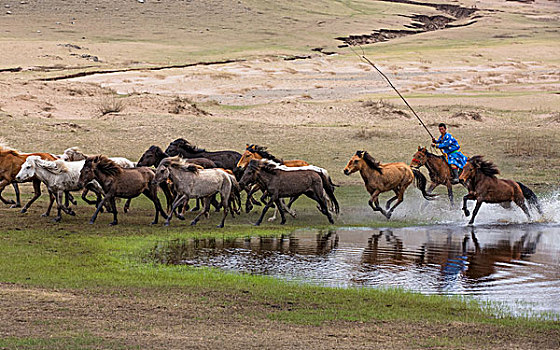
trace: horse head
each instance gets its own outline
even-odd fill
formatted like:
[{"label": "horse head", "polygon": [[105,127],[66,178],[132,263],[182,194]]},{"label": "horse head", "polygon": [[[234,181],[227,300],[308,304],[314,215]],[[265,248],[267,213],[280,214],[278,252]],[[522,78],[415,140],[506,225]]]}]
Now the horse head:
[{"label": "horse head", "polygon": [[162,160],[159,165],[156,169],[155,172],[155,176],[153,180],[152,179],[152,183],[157,184],[159,184],[166,181],[169,177],[170,173],[169,168],[171,162],[166,159]]},{"label": "horse head", "polygon": [[245,169],[251,160],[255,159],[259,159],[255,157],[258,156],[254,153],[253,144],[249,145],[250,144],[246,144],[246,149],[242,155],[236,166],[241,169]]},{"label": "horse head", "polygon": [[247,186],[256,182],[258,174],[260,170],[260,164],[258,160],[253,159],[249,162],[247,167],[244,172],[239,182],[240,188],[243,189]]},{"label": "horse head", "polygon": [[343,173],[348,176],[353,173],[357,171],[361,168],[360,164],[364,161],[363,157],[368,152],[358,150],[350,159],[346,166],[343,170]]},{"label": "horse head", "polygon": [[158,166],[162,159],[167,157],[167,154],[159,147],[155,145],[151,145],[148,150],[144,152],[144,153],[139,160],[137,164],[137,167],[145,166],[149,167],[150,166]]},{"label": "horse head", "polygon": [[424,147],[419,146],[417,151],[413,156],[412,160],[410,164],[410,167],[415,168],[420,168],[420,167],[425,165],[427,161],[427,154],[428,152],[426,148]]},{"label": "horse head", "polygon": [[37,160],[41,159],[40,156],[29,156],[26,160],[22,165],[20,169],[20,170],[16,176],[16,181],[21,182],[28,180],[34,176],[35,176],[35,169]]},{"label": "horse head", "polygon": [[91,156],[86,158],[84,165],[81,170],[79,179],[78,184],[83,187],[84,186],[95,179],[95,170],[100,161],[100,156]]}]

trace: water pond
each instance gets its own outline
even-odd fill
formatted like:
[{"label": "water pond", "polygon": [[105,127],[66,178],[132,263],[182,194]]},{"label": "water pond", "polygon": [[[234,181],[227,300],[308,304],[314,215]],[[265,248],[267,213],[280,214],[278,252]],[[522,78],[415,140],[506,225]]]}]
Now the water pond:
[{"label": "water pond", "polygon": [[516,315],[540,315],[554,319],[560,319],[560,226],[536,224],[516,225],[485,225],[475,228],[445,225],[384,229],[374,228],[339,228],[329,231],[299,230],[282,237],[252,237],[233,239],[201,239],[158,242],[148,254],[150,260],[162,264],[181,264],[214,267],[230,271],[274,276],[283,279],[334,287],[398,287],[426,294],[464,295],[495,302]]}]

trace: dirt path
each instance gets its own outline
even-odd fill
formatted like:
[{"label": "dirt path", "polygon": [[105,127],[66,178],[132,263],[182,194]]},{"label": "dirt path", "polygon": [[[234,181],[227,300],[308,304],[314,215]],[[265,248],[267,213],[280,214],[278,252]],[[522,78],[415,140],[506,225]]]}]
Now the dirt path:
[{"label": "dirt path", "polygon": [[513,331],[491,326],[476,326],[458,323],[446,324],[427,324],[395,321],[362,323],[354,322],[333,322],[318,326],[288,324],[267,319],[266,314],[274,311],[274,307],[235,295],[225,295],[182,290],[165,291],[159,290],[106,290],[102,291],[54,290],[8,284],[1,284],[0,289],[0,337],[5,338],[68,338],[86,334],[102,339],[100,347],[105,348],[110,344],[128,347],[186,349],[192,348],[201,349],[261,349],[265,348],[286,349],[382,349],[437,348],[450,346],[467,349],[483,348],[502,349],[552,349],[558,347],[560,338],[557,332],[535,332],[531,334],[516,335]]}]

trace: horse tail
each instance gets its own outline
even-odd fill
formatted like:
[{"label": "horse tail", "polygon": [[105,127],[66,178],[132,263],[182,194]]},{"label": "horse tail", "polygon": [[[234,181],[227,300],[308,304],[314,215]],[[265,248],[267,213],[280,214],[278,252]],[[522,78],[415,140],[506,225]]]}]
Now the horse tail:
[{"label": "horse tail", "polygon": [[416,183],[416,187],[421,190],[423,197],[427,200],[432,200],[436,198],[438,196],[435,194],[431,194],[426,192],[426,188],[427,180],[425,176],[418,170],[416,169],[412,169]]},{"label": "horse tail", "polygon": [[537,197],[535,193],[530,189],[526,186],[520,182],[517,182],[517,183],[521,189],[524,197],[526,199],[530,206],[535,207],[539,213],[540,214],[542,215],[542,209]]},{"label": "horse tail", "polygon": [[323,185],[323,189],[324,189],[328,197],[334,205],[335,213],[338,214],[339,212],[339,204],[334,194],[334,190],[335,186],[332,181],[332,179],[327,175],[322,172],[317,173],[319,174],[322,180]]}]

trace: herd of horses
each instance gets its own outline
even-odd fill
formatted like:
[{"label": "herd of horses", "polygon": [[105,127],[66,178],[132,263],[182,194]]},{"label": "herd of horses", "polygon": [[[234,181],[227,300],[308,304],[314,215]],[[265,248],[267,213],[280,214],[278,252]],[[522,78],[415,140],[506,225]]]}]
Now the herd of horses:
[{"label": "herd of horses", "polygon": [[[211,206],[223,211],[219,227],[223,227],[228,214],[234,217],[242,212],[241,193],[246,192],[245,212],[250,212],[255,205],[265,205],[255,225],[260,225],[269,209],[275,207],[273,220],[280,214],[282,225],[286,222],[286,213],[296,217],[290,206],[303,194],[316,202],[318,210],[332,223],[340,208],[334,193],[336,186],[326,170],[301,160],[284,160],[274,156],[264,147],[248,143],[243,154],[230,150],[210,152],[196,146],[181,137],[170,143],[165,151],[155,145],[148,148],[137,163],[121,157],[111,158],[101,155],[85,155],[76,147],[69,148],[61,155],[46,153],[22,153],[0,145],[0,201],[17,209],[21,206],[19,183],[33,182],[34,195],[20,211],[25,213],[41,194],[41,182],[46,185],[50,198],[47,210],[42,216],[49,216],[55,201],[57,210],[56,222],[60,221],[63,213],[76,215],[70,204],[77,204],[71,192],[80,191],[85,202],[97,206],[89,223],[94,223],[99,213],[105,211],[113,214],[112,226],[118,223],[116,198],[125,198],[124,213],[129,210],[130,200],[143,194],[153,202],[155,210],[153,224],[157,224],[160,213],[168,226],[173,215],[184,220],[190,199],[196,199],[197,203],[193,211],[200,211],[190,224],[195,225],[202,215],[208,216]],[[414,182],[425,200],[434,200],[437,196],[431,192],[439,185],[447,186],[451,208],[454,204],[450,169],[445,158],[431,153],[425,148],[419,147],[409,166],[403,162],[381,163],[366,151],[357,151],[350,159],[343,171],[345,175],[359,172],[370,195],[368,203],[372,209],[390,219],[396,207],[403,202],[405,190]],[[461,185],[467,188],[468,194],[463,197],[463,213],[468,217],[467,200],[477,201],[469,223],[473,224],[482,203],[498,203],[505,207],[515,203],[531,218],[528,205],[542,211],[535,194],[520,182],[498,178],[499,171],[494,164],[478,155],[469,159],[459,178]],[[12,184],[17,200],[8,200],[2,196],[2,190]],[[379,204],[379,194],[392,191],[396,194],[387,201],[384,208]],[[431,182],[427,190],[427,178],[418,170],[423,166],[427,168]],[[167,210],[162,207],[158,195],[160,188],[165,195]],[[97,197],[91,201],[87,195],[91,191]],[[262,194],[259,200],[253,197],[259,190]]]}]

